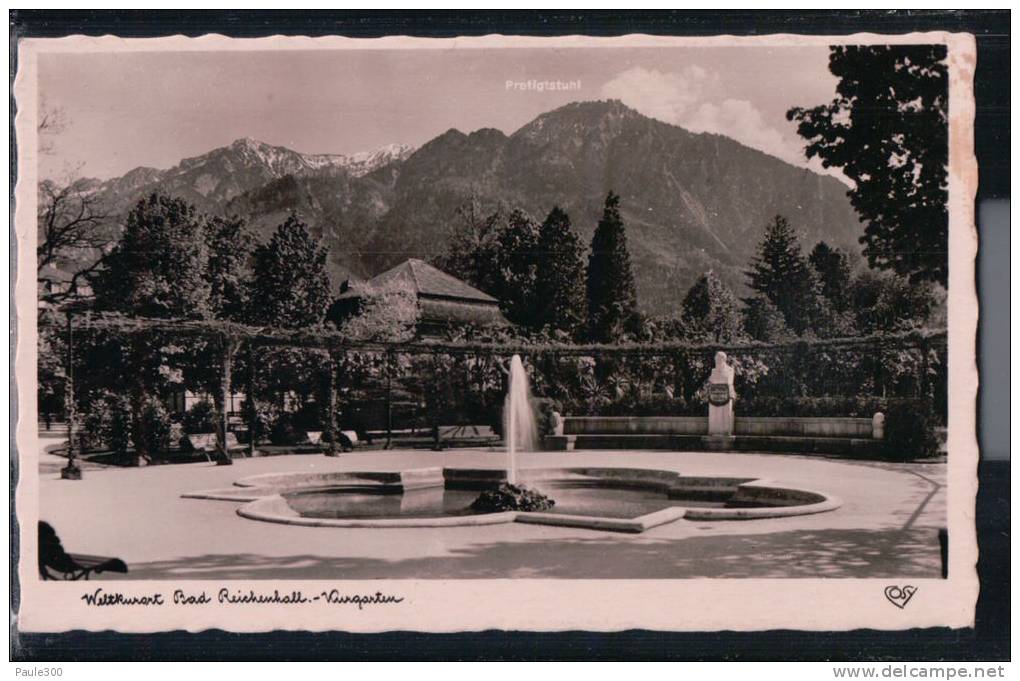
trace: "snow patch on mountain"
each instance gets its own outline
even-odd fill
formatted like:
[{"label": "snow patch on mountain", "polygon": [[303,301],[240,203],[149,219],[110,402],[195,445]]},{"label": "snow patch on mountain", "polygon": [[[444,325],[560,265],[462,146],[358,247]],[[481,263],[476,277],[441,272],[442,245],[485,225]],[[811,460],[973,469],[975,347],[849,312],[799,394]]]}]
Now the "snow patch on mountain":
[{"label": "snow patch on mountain", "polygon": [[360,177],[394,161],[403,161],[416,150],[412,145],[394,143],[370,151],[360,152],[348,155],[338,154],[321,154],[303,155],[304,160],[314,169],[329,167],[342,168],[355,177]]},{"label": "snow patch on mountain", "polygon": [[391,162],[404,160],[415,150],[412,146],[404,144],[391,144],[372,150],[347,155],[343,154],[303,154],[284,147],[272,145],[247,137],[235,141],[228,148],[242,159],[245,164],[255,164],[264,166],[277,176],[331,168],[341,169],[356,177],[367,174]]}]

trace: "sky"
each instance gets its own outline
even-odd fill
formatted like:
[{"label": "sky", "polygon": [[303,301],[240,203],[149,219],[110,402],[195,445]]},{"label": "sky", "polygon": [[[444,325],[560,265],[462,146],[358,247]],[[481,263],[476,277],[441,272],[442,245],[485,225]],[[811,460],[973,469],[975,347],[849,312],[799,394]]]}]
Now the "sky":
[{"label": "sky", "polygon": [[[394,143],[420,145],[453,127],[467,133],[487,126],[510,134],[542,113],[573,101],[617,98],[646,115],[699,132],[720,133],[795,164],[804,166],[803,143],[784,113],[793,105],[818,105],[833,98],[836,80],[827,69],[828,50],[824,46],[750,47],[465,49],[407,50],[331,50],[235,52],[150,52],[41,55],[39,63],[40,109],[58,113],[59,125],[46,135],[40,170],[42,177],[84,176],[108,179],[140,166],[166,168],[246,136],[306,153],[355,153]],[[511,85],[531,80],[570,83],[572,90],[543,90]]]}]

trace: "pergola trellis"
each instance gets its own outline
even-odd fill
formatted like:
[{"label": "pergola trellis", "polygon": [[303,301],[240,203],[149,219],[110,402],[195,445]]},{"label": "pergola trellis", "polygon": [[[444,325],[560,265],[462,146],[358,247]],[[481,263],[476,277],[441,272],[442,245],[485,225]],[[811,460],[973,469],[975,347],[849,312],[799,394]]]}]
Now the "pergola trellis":
[{"label": "pergola trellis", "polygon": [[[219,365],[221,404],[227,404],[233,389],[233,364],[237,353],[245,346],[249,353],[260,347],[290,347],[324,351],[329,357],[329,418],[327,429],[329,454],[335,450],[339,428],[336,419],[338,358],[349,352],[378,354],[385,357],[385,366],[390,367],[394,355],[462,355],[595,358],[670,357],[713,353],[720,350],[728,353],[795,352],[803,350],[879,349],[889,347],[920,349],[924,368],[921,374],[926,381],[928,349],[946,349],[948,331],[941,329],[857,337],[794,340],[778,343],[753,342],[696,344],[676,342],[601,344],[537,343],[523,340],[494,342],[462,340],[418,339],[397,342],[380,340],[352,339],[331,328],[321,327],[293,330],[259,327],[221,320],[173,319],[135,317],[93,312],[72,306],[64,306],[65,319],[59,322],[53,319],[39,320],[42,325],[63,326],[67,337],[67,365],[64,396],[68,425],[68,464],[62,474],[70,478],[81,477],[74,449],[75,418],[73,362],[75,330],[103,330],[122,336],[152,333],[165,334],[178,339],[195,338],[218,341],[220,349]],[[229,464],[231,460],[227,447],[228,411],[223,407],[217,417],[217,463]],[[386,371],[387,443],[391,439],[390,404],[390,374]],[[254,377],[253,362],[249,361],[246,381],[250,392]],[[249,455],[253,453],[253,436],[248,446]]]}]

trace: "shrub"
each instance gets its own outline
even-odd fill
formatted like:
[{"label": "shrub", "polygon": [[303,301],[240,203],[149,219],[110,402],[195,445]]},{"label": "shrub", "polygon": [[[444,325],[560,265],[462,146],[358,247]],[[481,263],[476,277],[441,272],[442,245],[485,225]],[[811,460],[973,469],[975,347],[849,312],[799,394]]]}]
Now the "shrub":
[{"label": "shrub", "polygon": [[298,410],[289,413],[294,429],[302,433],[309,431],[322,431],[326,430],[326,422],[328,419],[328,409],[320,408],[320,406],[313,402],[309,402],[302,405]]},{"label": "shrub", "polygon": [[114,398],[113,403],[112,414],[109,437],[107,444],[112,450],[121,454],[126,453],[131,442],[132,432],[130,404],[128,398]]},{"label": "shrub", "polygon": [[503,411],[503,405],[499,404],[498,406],[493,406],[488,409],[486,421],[491,428],[493,433],[498,437],[502,438],[504,434]]},{"label": "shrub", "polygon": [[[340,429],[356,431],[363,439],[367,431],[374,430],[385,431],[387,422],[386,406],[383,400],[352,400],[339,401],[337,422]],[[409,419],[405,405],[395,401],[391,403],[393,429],[400,429]],[[327,430],[323,424],[323,431]]]},{"label": "shrub", "polygon": [[[296,444],[304,440],[308,431],[325,431],[327,415],[313,402],[307,403],[295,411],[280,410],[277,405],[269,401],[255,400],[255,442],[267,438],[273,445],[287,445]],[[251,406],[247,400],[241,404],[242,416],[247,424],[251,416]]]},{"label": "shrub", "polygon": [[122,454],[127,451],[131,438],[131,425],[130,404],[127,398],[107,393],[90,402],[85,408],[82,430],[81,445],[86,449],[109,449]]},{"label": "shrub", "polygon": [[254,433],[248,434],[256,442],[268,438],[279,416],[279,412],[274,404],[264,401],[244,399],[241,406],[241,411],[245,424],[251,424],[252,416],[252,405],[254,405],[255,413]]},{"label": "shrub", "polygon": [[870,418],[878,411],[887,415],[901,409],[917,411],[924,411],[939,424],[944,425],[944,421],[932,410],[929,403],[920,399],[862,395],[857,396],[805,397],[781,397],[767,396],[744,399],[739,397],[734,407],[738,415],[753,416],[834,417],[847,417]]},{"label": "shrub", "polygon": [[190,434],[217,432],[217,427],[216,416],[214,408],[211,402],[207,400],[203,400],[194,404],[184,415],[182,422],[185,433]]},{"label": "shrub", "polygon": [[144,424],[144,431],[147,444],[147,451],[153,454],[167,451],[171,446],[173,425],[168,411],[164,404],[158,399],[150,396],[145,399],[142,408],[141,417]]},{"label": "shrub", "polygon": [[168,439],[171,444],[175,444],[179,447],[184,445],[183,441],[186,437],[186,432],[182,423],[172,422],[169,430]]},{"label": "shrub", "polygon": [[272,444],[277,445],[292,445],[300,442],[305,438],[305,433],[298,426],[296,414],[292,412],[281,412],[274,421],[271,426],[269,432],[269,438]]},{"label": "shrub", "polygon": [[784,397],[764,396],[738,400],[735,407],[739,414],[751,416],[837,417],[851,417],[870,418],[877,412],[885,412],[894,404],[902,400],[872,396],[800,397]]},{"label": "shrub", "polygon": [[933,457],[939,454],[938,420],[928,405],[920,400],[896,404],[885,413],[885,446],[888,456],[893,459],[904,460]]},{"label": "shrub", "polygon": [[83,449],[99,449],[106,445],[110,437],[110,426],[112,418],[112,412],[109,402],[106,398],[100,398],[89,403],[84,412],[82,422],[82,431],[80,435],[80,441]]},{"label": "shrub", "polygon": [[502,483],[497,489],[483,491],[477,499],[472,503],[470,509],[478,513],[492,513],[508,511],[542,511],[550,509],[555,505],[555,501],[536,490],[508,483]]},{"label": "shrub", "polygon": [[[599,409],[596,415],[601,416],[675,416],[684,415],[687,410],[685,402],[682,398],[672,397],[664,394],[639,397],[629,394],[623,398],[612,402]],[[700,411],[707,414],[707,404]]]}]

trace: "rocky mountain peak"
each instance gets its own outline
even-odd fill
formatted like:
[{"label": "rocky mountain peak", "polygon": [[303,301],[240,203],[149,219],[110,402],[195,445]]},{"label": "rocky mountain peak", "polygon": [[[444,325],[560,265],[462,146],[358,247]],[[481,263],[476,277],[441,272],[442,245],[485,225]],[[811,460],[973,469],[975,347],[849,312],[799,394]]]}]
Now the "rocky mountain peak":
[{"label": "rocky mountain peak", "polygon": [[264,147],[270,146],[259,140],[257,140],[251,137],[243,137],[234,141],[230,146],[232,149],[257,150]]},{"label": "rocky mountain peak", "polygon": [[644,119],[642,115],[619,100],[611,99],[574,102],[542,114],[515,132],[511,137],[539,142],[545,142],[566,136],[576,137],[597,135],[604,138],[615,136],[627,123]]},{"label": "rocky mountain peak", "polygon": [[164,171],[142,167],[97,188],[109,200],[112,214],[123,214],[143,195],[157,189],[186,199],[203,211],[237,213],[247,218],[261,238],[267,238],[288,213],[298,212],[330,247],[335,276],[372,276],[407,258],[429,258],[445,250],[458,207],[475,200],[487,211],[502,204],[520,207],[540,220],[556,204],[567,210],[582,242],[589,242],[608,191],[618,193],[642,305],[651,312],[673,311],[681,294],[709,268],[740,294],[745,284],[744,267],[754,253],[764,225],[777,213],[788,217],[802,235],[805,250],[819,240],[855,251],[862,228],[841,183],[716,135],[697,134],[644,116],[617,100],[574,102],[538,116],[508,137],[496,128],[483,128],[467,134],[453,128],[417,148],[393,143],[365,152],[346,154],[306,154],[245,137]]}]

